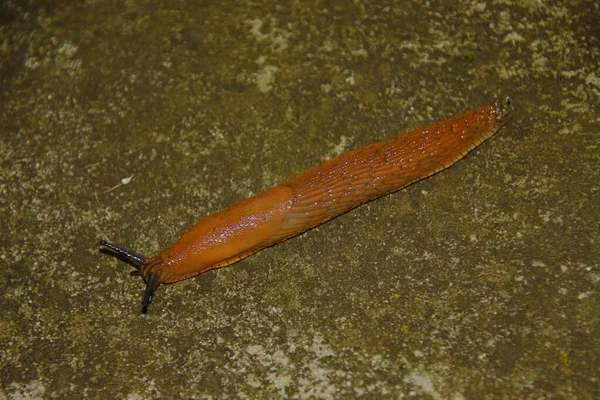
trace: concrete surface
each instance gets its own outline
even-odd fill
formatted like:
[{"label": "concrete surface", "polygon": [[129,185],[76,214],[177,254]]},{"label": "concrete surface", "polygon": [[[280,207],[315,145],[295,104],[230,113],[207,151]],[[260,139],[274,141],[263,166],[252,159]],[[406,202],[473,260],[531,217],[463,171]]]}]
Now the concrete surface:
[{"label": "concrete surface", "polygon": [[[261,2],[97,1],[4,2],[0,9],[1,142],[0,207],[0,399],[46,398],[263,398],[418,398],[429,399],[600,398],[600,94],[599,7],[594,1],[398,1],[384,6],[372,1]],[[147,315],[139,314],[143,281],[128,276],[129,267],[98,251],[97,240],[104,238],[148,256],[160,252],[200,218],[268,188],[335,155],[487,104],[503,95],[512,95],[516,118],[494,138],[447,171],[357,209],[317,229],[259,253],[231,267],[160,289]],[[131,181],[115,188],[127,176]]]}]

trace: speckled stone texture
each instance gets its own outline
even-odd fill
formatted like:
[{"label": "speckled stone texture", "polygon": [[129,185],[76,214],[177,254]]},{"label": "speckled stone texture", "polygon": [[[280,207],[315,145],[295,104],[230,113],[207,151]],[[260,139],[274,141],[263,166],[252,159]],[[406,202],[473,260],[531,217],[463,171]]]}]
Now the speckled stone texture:
[{"label": "speckled stone texture", "polygon": [[[395,1],[286,1],[11,1],[0,4],[0,398],[197,399],[263,399],[414,398],[433,399],[600,398],[600,10],[596,1]],[[512,96],[516,116],[506,128],[452,168],[395,194],[374,201],[309,232],[230,266],[174,285],[160,287],[148,314],[139,314],[143,282],[128,276],[128,266],[98,251],[98,239],[106,239],[147,256],[155,255],[201,218],[266,189],[333,156],[487,104],[504,95]]]}]

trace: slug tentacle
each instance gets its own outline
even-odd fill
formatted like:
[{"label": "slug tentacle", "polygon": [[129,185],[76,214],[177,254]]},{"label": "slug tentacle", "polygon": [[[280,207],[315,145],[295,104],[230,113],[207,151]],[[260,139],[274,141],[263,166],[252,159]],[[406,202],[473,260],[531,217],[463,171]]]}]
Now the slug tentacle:
[{"label": "slug tentacle", "polygon": [[146,281],[146,287],[144,295],[142,302],[142,313],[147,313],[148,307],[152,301],[153,296],[156,290],[160,283],[158,274],[154,272],[150,272]]},{"label": "slug tentacle", "polygon": [[141,275],[141,268],[143,264],[145,257],[140,256],[132,252],[119,247],[105,240],[101,240],[99,243],[100,245],[109,249],[114,253],[115,253],[126,261],[127,261],[134,266],[137,267],[136,275],[139,270]]}]

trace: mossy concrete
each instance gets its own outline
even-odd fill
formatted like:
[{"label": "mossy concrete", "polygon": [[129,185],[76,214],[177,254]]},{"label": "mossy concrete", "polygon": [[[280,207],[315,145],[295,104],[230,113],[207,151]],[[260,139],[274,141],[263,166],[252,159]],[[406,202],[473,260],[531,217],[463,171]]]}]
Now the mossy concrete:
[{"label": "mossy concrete", "polygon": [[[386,6],[371,2],[169,2],[100,0],[85,2],[4,2],[0,9],[1,164],[0,185],[0,398],[403,398],[596,398],[600,396],[600,140],[599,7],[594,1],[395,2]],[[143,281],[129,277],[127,266],[97,251],[101,237],[150,257],[166,247],[200,218],[268,188],[328,158],[488,103],[507,94],[514,100],[515,118],[504,130],[449,170],[357,209],[325,225],[226,268],[174,285],[161,287],[147,315],[139,314]]]}]

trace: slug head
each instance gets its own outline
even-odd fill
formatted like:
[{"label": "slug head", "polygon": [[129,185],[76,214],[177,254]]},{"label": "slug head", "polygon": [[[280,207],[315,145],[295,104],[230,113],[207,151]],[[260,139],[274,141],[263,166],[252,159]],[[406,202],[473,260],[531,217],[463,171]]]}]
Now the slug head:
[{"label": "slug head", "polygon": [[99,244],[103,247],[103,251],[111,254],[123,261],[137,268],[129,273],[132,276],[141,276],[146,283],[146,287],[142,301],[142,313],[146,313],[157,288],[161,282],[158,273],[147,269],[152,264],[147,262],[151,259],[145,258],[134,253],[119,247],[109,242],[102,240]]}]

